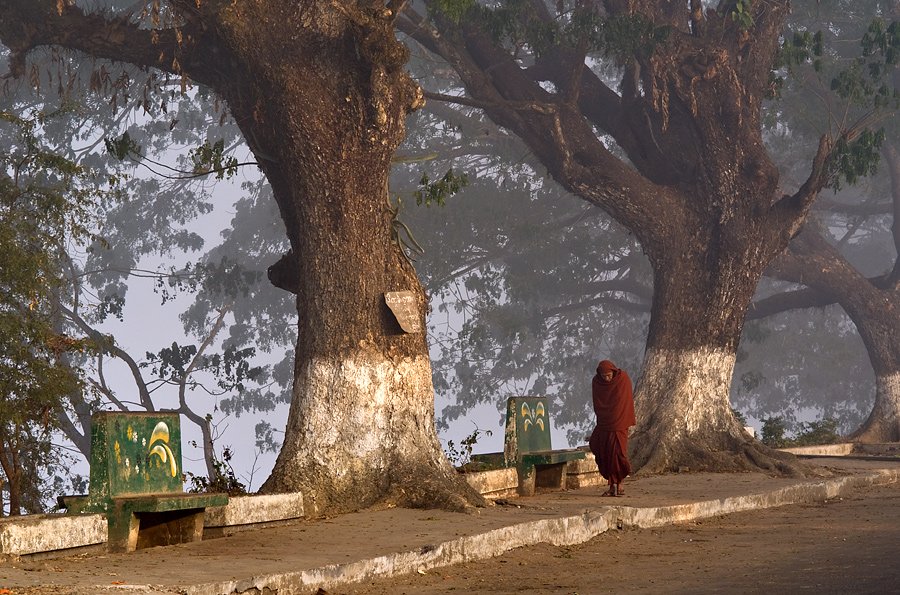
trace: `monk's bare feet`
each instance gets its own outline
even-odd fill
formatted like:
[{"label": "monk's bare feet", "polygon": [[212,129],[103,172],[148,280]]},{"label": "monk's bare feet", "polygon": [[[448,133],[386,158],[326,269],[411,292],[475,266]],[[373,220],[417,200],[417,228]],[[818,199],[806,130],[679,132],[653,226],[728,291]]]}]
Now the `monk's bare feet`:
[{"label": "monk's bare feet", "polygon": [[620,496],[624,495],[625,493],[625,491],[620,482],[618,485],[617,483],[617,495]]},{"label": "monk's bare feet", "polygon": [[613,497],[617,496],[617,493],[616,486],[612,484],[610,484],[609,489],[601,495],[603,496],[608,497]]}]

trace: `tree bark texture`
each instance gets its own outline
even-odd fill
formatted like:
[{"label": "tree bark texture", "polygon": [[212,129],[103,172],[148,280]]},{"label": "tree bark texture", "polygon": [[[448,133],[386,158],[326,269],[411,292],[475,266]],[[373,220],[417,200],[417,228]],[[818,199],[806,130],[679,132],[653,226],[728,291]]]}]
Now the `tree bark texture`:
[{"label": "tree bark texture", "polygon": [[409,53],[395,38],[392,24],[404,2],[374,3],[271,0],[172,1],[173,16],[153,29],[138,28],[133,22],[82,12],[79,8],[45,1],[0,0],[0,38],[13,52],[13,73],[24,74],[24,53],[38,45],[58,45],[100,57],[173,72],[209,86],[223,97],[270,183],[289,236],[291,251],[269,272],[272,282],[296,294],[299,319],[293,397],[282,450],[263,491],[303,491],[311,512],[321,514],[357,509],[385,501],[399,505],[460,507],[483,501],[456,474],[440,449],[433,420],[433,394],[425,335],[403,333],[384,302],[385,291],[413,291],[423,323],[428,298],[394,240],[394,212],[387,201],[386,181],[393,153],[405,135],[404,116],[423,105],[422,93],[403,68]]},{"label": "tree bark texture", "polygon": [[[653,266],[655,287],[646,356],[635,391],[639,422],[630,444],[632,463],[646,471],[693,469],[742,469],[750,465],[796,469],[746,435],[733,419],[727,396],[740,334],[755,287],[764,270],[798,232],[815,197],[826,182],[825,166],[832,142],[823,137],[806,183],[794,195],[777,195],[779,174],[762,143],[759,110],[770,85],[769,73],[790,5],[789,1],[750,2],[753,25],[746,28],[730,16],[735,6],[728,2],[703,12],[701,3],[640,0],[550,4],[531,0],[520,18],[551,27],[567,8],[668,27],[668,36],[648,53],[634,48],[614,56],[622,74],[617,88],[611,88],[590,67],[587,39],[548,47],[530,63],[519,56],[522,45],[497,43],[484,28],[484,13],[473,9],[457,20],[437,12],[431,23],[408,8],[397,26],[453,66],[469,96],[461,99],[426,91],[426,96],[482,108],[493,121],[519,135],[558,183],[574,194],[602,208],[638,237]],[[606,147],[596,130],[611,136],[628,159],[620,159]]]}]

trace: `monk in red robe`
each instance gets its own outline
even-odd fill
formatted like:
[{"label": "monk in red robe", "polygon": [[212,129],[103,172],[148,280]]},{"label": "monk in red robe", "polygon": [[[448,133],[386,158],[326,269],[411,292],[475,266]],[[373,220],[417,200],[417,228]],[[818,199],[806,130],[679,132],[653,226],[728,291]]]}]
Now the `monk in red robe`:
[{"label": "monk in red robe", "polygon": [[605,360],[600,362],[592,382],[592,397],[596,420],[596,426],[589,440],[590,451],[594,454],[600,474],[609,480],[609,489],[603,496],[625,495],[621,483],[632,470],[626,455],[627,450],[628,428],[636,424],[632,385],[630,378],[624,370],[618,369],[611,361]]}]

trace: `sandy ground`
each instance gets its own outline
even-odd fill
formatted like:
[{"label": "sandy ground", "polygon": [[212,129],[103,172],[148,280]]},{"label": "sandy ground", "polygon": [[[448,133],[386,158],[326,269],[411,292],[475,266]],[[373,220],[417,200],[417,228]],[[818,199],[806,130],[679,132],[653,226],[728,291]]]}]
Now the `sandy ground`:
[{"label": "sandy ground", "polygon": [[[613,530],[579,546],[564,548],[542,545],[514,550],[498,558],[363,584],[329,589],[328,595],[430,594],[454,592],[579,594],[608,593],[791,593],[900,593],[900,484],[851,489],[841,501],[758,510],[653,530]],[[0,595],[89,595],[114,592],[118,595],[174,593],[178,587],[290,572],[369,559],[392,552],[415,551],[429,545],[524,522],[575,515],[606,506],[654,507],[768,492],[807,481],[750,473],[729,474],[687,473],[639,478],[628,482],[628,495],[622,498],[601,498],[602,487],[547,493],[466,514],[404,509],[368,511],[237,533],[229,537],[121,554],[94,553],[47,560],[0,562]],[[837,475],[867,474],[891,464],[885,462],[827,459],[823,466]]]},{"label": "sandy ground", "polygon": [[493,560],[454,566],[410,576],[330,591],[328,595],[424,595],[460,592],[501,594],[534,593],[546,594],[645,593],[688,594],[776,594],[819,593],[875,594],[900,593],[900,484],[863,489],[841,499],[818,504],[795,505],[736,514],[653,530],[611,531],[579,546],[564,548],[542,545],[520,548]]}]

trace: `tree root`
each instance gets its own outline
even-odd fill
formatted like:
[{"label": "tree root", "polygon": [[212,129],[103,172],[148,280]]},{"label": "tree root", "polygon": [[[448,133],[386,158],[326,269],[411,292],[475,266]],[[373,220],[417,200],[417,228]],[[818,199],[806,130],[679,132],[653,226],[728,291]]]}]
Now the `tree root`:
[{"label": "tree root", "polygon": [[900,441],[900,427],[896,424],[889,425],[880,423],[871,423],[867,422],[848,437],[849,440],[862,443],[879,443],[896,442]]},{"label": "tree root", "polygon": [[772,449],[749,437],[727,436],[724,445],[720,439],[714,448],[706,447],[686,438],[676,439],[649,439],[646,433],[641,435],[637,434],[629,441],[635,443],[634,454],[630,457],[637,476],[671,472],[734,472],[757,471],[784,477],[816,477],[824,475],[824,471],[802,461],[792,454]]},{"label": "tree root", "polygon": [[[289,486],[290,491],[299,491],[303,494],[305,514],[312,517],[340,515],[361,510],[396,508],[440,509],[455,512],[471,512],[473,508],[486,506],[486,502],[482,495],[470,486],[451,465],[413,460],[392,470],[389,477],[383,476],[375,480],[344,483],[333,481],[333,477],[321,477],[321,469],[311,468],[294,470],[294,477],[299,478]],[[278,484],[270,478],[260,490],[261,494],[288,491],[284,483]]]},{"label": "tree root", "polygon": [[406,508],[427,509],[439,509],[454,512],[470,512],[473,507],[483,507],[487,505],[483,496],[466,483],[460,475],[459,481],[453,481],[426,479],[421,481],[407,480],[400,484],[393,484],[389,493],[375,506],[393,506]]}]

